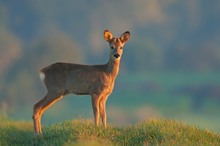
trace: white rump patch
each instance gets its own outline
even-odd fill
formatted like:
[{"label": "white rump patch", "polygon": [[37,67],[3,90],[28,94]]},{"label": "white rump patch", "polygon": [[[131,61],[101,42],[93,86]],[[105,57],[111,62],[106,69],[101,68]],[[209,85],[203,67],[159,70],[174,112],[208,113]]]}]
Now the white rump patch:
[{"label": "white rump patch", "polygon": [[45,76],[46,75],[42,72],[40,72],[40,78],[42,82],[44,82]]}]

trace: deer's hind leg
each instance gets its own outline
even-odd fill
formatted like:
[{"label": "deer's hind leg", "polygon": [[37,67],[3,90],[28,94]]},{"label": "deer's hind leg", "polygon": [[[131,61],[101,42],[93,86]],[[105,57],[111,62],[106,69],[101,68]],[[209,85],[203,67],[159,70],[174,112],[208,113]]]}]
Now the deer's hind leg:
[{"label": "deer's hind leg", "polygon": [[46,99],[46,96],[38,102],[33,106],[33,118],[32,116],[33,120],[34,127],[35,135],[41,135],[41,131],[39,127],[40,127],[40,112],[42,108],[42,106]]},{"label": "deer's hind leg", "polygon": [[42,134],[41,125],[41,119],[43,112],[56,102],[58,100],[62,98],[64,96],[60,93],[56,93],[50,94],[52,93],[47,93],[47,95],[41,100],[36,104],[34,105],[33,110],[33,120],[35,133],[36,135],[40,135]]}]

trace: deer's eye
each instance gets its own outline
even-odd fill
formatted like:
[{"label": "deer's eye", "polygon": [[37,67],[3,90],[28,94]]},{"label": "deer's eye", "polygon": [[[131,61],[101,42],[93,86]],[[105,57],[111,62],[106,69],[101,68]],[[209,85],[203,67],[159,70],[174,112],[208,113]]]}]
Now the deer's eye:
[{"label": "deer's eye", "polygon": [[120,49],[123,49],[123,47],[120,47]]},{"label": "deer's eye", "polygon": [[111,49],[114,49],[113,45],[112,47],[111,45]]}]

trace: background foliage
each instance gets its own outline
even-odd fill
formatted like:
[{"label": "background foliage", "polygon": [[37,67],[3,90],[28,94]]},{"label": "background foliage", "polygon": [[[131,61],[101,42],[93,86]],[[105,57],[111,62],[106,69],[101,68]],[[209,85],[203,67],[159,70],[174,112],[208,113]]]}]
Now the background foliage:
[{"label": "background foliage", "polygon": [[[125,31],[131,31],[131,40],[125,47],[120,73],[117,79],[114,93],[109,98],[108,104],[109,122],[117,124],[126,124],[136,122],[151,117],[170,117],[196,124],[204,128],[210,128],[220,132],[219,124],[220,120],[220,80],[219,76],[220,68],[220,31],[219,27],[220,1],[213,1],[187,0],[183,1],[167,0],[149,0],[127,1],[123,0],[116,2],[112,1],[84,0],[78,1],[62,0],[25,0],[19,1],[7,0],[0,0],[0,113],[15,119],[27,119],[31,121],[32,105],[45,95],[45,90],[39,79],[38,71],[43,67],[58,61],[92,64],[101,64],[106,62],[108,57],[108,46],[103,38],[103,30],[108,29],[118,36]],[[82,97],[67,98],[52,107],[45,115],[44,123],[80,117],[92,118],[90,99]]]}]

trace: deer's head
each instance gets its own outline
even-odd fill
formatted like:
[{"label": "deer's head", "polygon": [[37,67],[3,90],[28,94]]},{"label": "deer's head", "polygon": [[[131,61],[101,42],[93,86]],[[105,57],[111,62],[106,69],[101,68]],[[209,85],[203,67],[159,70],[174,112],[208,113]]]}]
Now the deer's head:
[{"label": "deer's head", "polygon": [[122,55],[123,51],[124,44],[129,40],[130,36],[130,32],[128,31],[127,31],[120,36],[119,38],[115,38],[110,31],[106,30],[104,32],[104,39],[109,43],[110,47],[110,55],[111,59],[115,61],[119,61]]}]

